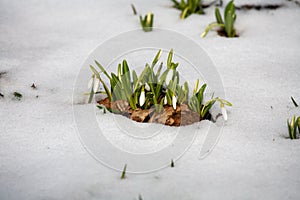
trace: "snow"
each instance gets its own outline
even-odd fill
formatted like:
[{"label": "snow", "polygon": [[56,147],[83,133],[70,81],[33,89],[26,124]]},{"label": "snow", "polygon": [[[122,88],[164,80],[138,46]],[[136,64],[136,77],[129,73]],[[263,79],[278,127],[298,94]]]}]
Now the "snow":
[{"label": "snow", "polygon": [[[286,120],[293,115],[300,115],[300,110],[292,105],[290,95],[300,102],[299,71],[300,17],[299,6],[292,2],[282,1],[262,1],[273,3],[281,2],[286,5],[276,10],[261,10],[237,11],[236,29],[240,37],[231,39],[220,37],[212,31],[202,40],[200,36],[206,25],[214,20],[214,8],[208,8],[204,16],[192,15],[184,21],[179,19],[180,11],[170,8],[171,1],[93,1],[76,0],[72,1],[16,1],[0,0],[0,72],[8,72],[0,77],[0,91],[5,97],[0,99],[0,199],[138,199],[139,194],[145,199],[298,199],[300,194],[299,163],[299,140],[285,139],[288,135]],[[204,159],[199,159],[199,153],[206,135],[204,134],[211,124],[205,121],[195,125],[196,137],[187,152],[175,162],[175,168],[167,167],[151,173],[127,174],[126,180],[120,180],[121,173],[103,165],[93,158],[82,144],[73,115],[72,95],[75,81],[84,61],[97,46],[113,36],[140,27],[138,17],[132,15],[130,3],[134,3],[139,13],[145,14],[151,10],[155,15],[154,24],[158,27],[176,31],[185,35],[201,46],[212,60],[222,80],[227,98],[234,106],[228,110],[228,120],[225,124],[221,137],[211,154]],[[163,141],[169,141],[172,136],[172,132],[164,137],[153,138],[155,146],[147,144],[138,147],[130,146],[133,152],[143,147],[144,153],[164,147]],[[125,148],[120,135],[106,135],[121,148]],[[109,116],[98,113],[99,117],[106,121],[106,125],[114,127],[109,122]],[[12,94],[16,91],[24,95],[20,101],[14,99]],[[243,2],[263,2],[261,1],[240,1],[236,0],[237,4]],[[36,84],[37,89],[31,89],[32,82]],[[192,126],[186,130],[193,130]]]}]

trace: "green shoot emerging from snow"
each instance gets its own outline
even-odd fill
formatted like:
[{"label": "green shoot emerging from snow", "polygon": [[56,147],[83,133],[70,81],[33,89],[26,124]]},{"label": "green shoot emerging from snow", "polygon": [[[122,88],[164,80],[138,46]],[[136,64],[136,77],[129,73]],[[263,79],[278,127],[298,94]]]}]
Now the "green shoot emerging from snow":
[{"label": "green shoot emerging from snow", "polygon": [[223,99],[218,98],[218,97],[210,99],[210,100],[203,104],[204,97],[204,93],[207,85],[205,84],[202,85],[198,91],[198,88],[199,80],[197,80],[194,90],[193,95],[190,99],[188,103],[188,104],[191,109],[199,114],[201,118],[204,118],[207,114],[214,104],[215,102],[219,102],[220,104],[221,109],[223,117],[226,122],[227,118],[227,113],[224,105],[231,106],[233,105],[229,102]]},{"label": "green shoot emerging from snow", "polygon": [[298,130],[298,135],[300,132],[300,117],[296,118],[298,117],[295,116],[294,115],[289,123],[289,120],[287,120],[287,124],[289,133],[290,139],[296,139],[297,137],[297,128]]},{"label": "green shoot emerging from snow", "polygon": [[236,37],[236,32],[234,26],[234,25],[236,18],[234,1],[232,0],[226,5],[226,7],[224,13],[224,20],[223,20],[218,7],[217,9],[216,7],[215,12],[216,22],[212,22],[212,23],[208,25],[204,32],[202,33],[201,37],[205,37],[210,30],[216,27],[222,28],[220,29],[222,30],[218,33],[222,33],[225,34],[226,37]]},{"label": "green shoot emerging from snow", "polygon": [[120,178],[123,179],[127,178],[126,177],[126,174],[127,164],[125,164]]},{"label": "green shoot emerging from snow", "polygon": [[144,16],[144,19],[140,14],[140,22],[142,27],[145,32],[148,32],[152,31],[153,26],[153,22],[154,14],[151,12],[148,13],[148,14]]},{"label": "green shoot emerging from snow", "polygon": [[[179,80],[179,73],[177,70],[179,63],[175,63],[172,61],[173,57],[173,49],[169,52],[166,64],[166,68],[164,71],[162,63],[161,63],[156,70],[155,68],[161,56],[162,52],[160,49],[150,64],[146,63],[144,70],[138,75],[135,70],[130,71],[127,61],[125,60],[118,65],[118,70],[117,74],[112,73],[108,74],[101,64],[96,61],[95,62],[100,71],[99,73],[94,66],[90,65],[93,74],[89,84],[91,90],[89,102],[91,102],[94,94],[102,93],[106,94],[110,102],[114,102],[121,100],[128,102],[129,105],[132,110],[140,109],[144,110],[149,109],[153,106],[155,107],[157,114],[163,111],[165,105],[172,107],[175,111],[178,105],[185,104],[193,111],[199,114],[200,118],[204,119],[215,102],[219,102],[220,104],[224,120],[227,120],[227,115],[225,106],[231,106],[231,103],[217,97],[204,102],[204,93],[206,88],[206,84],[203,84],[198,91],[199,80],[197,80],[193,95],[189,99],[189,87],[187,81],[180,85]],[[107,77],[110,83],[110,87],[106,84],[101,76],[105,75]],[[102,84],[104,90],[99,91],[100,84]]]},{"label": "green shoot emerging from snow", "polygon": [[295,107],[298,107],[298,105],[294,98],[291,96],[291,99]]},{"label": "green shoot emerging from snow", "polygon": [[170,166],[172,167],[170,168],[174,168],[175,164],[174,166],[174,162],[172,158]]},{"label": "green shoot emerging from snow", "polygon": [[174,4],[173,8],[174,7],[182,11],[181,12],[180,18],[183,19],[187,18],[189,16],[194,13],[197,14],[204,14],[203,7],[202,9],[202,4],[201,0],[182,0],[179,2],[176,0],[172,0],[172,1]]},{"label": "green shoot emerging from snow", "polygon": [[14,97],[18,100],[22,100],[20,99],[24,96],[22,94],[18,92],[15,92],[13,93]]}]

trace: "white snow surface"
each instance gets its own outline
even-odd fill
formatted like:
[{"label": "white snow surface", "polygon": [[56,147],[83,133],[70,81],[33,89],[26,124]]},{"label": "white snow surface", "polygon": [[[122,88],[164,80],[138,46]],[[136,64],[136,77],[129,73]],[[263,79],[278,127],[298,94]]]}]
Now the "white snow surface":
[{"label": "white snow surface", "polygon": [[[240,37],[231,39],[221,37],[212,31],[203,40],[200,36],[206,25],[214,20],[214,7],[206,9],[206,15],[192,15],[183,21],[179,19],[180,11],[170,8],[172,1],[119,1],[74,0],[70,1],[47,0],[41,1],[34,0],[20,1],[0,0],[0,72],[8,72],[0,76],[0,91],[4,96],[0,101],[0,200],[17,199],[138,199],[139,195],[145,200],[154,199],[194,199],[299,199],[300,193],[300,140],[287,140],[288,134],[286,120],[294,115],[300,115],[300,108],[295,108],[290,99],[291,95],[300,103],[299,71],[300,31],[300,7],[293,2],[283,1],[262,1],[267,2],[283,3],[284,6],[276,10],[263,10],[237,11],[236,29]],[[83,147],[78,136],[72,110],[72,98],[74,82],[82,64],[92,50],[109,38],[120,33],[140,27],[137,16],[132,15],[130,3],[134,3],[139,13],[145,13],[151,10],[155,15],[155,26],[179,32],[192,39],[204,49],[213,61],[223,81],[227,99],[235,105],[228,110],[228,120],[223,129],[223,133],[218,143],[210,155],[202,161],[198,159],[202,135],[198,135],[190,149],[176,162],[174,168],[169,167],[152,173],[142,174],[128,174],[126,179],[120,180],[120,172],[110,169],[96,161]],[[13,98],[14,91],[22,93],[24,97],[19,101]],[[210,123],[200,122],[204,129]],[[36,84],[37,89],[31,89],[32,82]],[[260,2],[261,1],[236,1],[239,2]]]}]

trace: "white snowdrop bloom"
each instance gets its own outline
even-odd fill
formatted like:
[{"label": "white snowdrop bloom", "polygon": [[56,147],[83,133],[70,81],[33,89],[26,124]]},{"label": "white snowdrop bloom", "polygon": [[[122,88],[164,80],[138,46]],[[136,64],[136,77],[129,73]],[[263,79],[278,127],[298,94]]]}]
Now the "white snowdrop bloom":
[{"label": "white snowdrop bloom", "polygon": [[90,89],[93,85],[94,79],[94,75],[92,75],[88,83],[88,89]]},{"label": "white snowdrop bloom", "polygon": [[139,105],[142,106],[144,105],[145,101],[145,93],[143,88],[139,98]]},{"label": "white snowdrop bloom", "polygon": [[98,90],[100,85],[100,81],[97,77],[94,81],[94,83],[93,90],[95,94]]},{"label": "white snowdrop bloom", "polygon": [[170,84],[169,83],[173,76],[173,71],[174,70],[170,69],[166,77],[166,84]]},{"label": "white snowdrop bloom", "polygon": [[228,121],[226,120],[228,119],[227,112],[224,105],[221,105],[221,110],[224,121]]},{"label": "white snowdrop bloom", "polygon": [[172,97],[172,104],[175,111],[176,109],[177,99],[174,94]]},{"label": "white snowdrop bloom", "polygon": [[168,102],[167,101],[167,96],[165,96],[164,99],[164,104],[165,106]]},{"label": "white snowdrop bloom", "polygon": [[150,91],[150,87],[148,83],[145,83],[145,87],[146,91]]}]

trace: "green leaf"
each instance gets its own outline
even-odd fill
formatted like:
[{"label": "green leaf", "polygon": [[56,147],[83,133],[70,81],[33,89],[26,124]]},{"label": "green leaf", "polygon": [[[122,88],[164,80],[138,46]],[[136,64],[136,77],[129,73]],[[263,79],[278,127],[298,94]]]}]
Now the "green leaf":
[{"label": "green leaf", "polygon": [[107,79],[111,79],[111,77],[109,75],[100,63],[95,60],[96,65],[100,68],[101,72],[102,72],[109,78]]},{"label": "green leaf", "polygon": [[187,16],[189,9],[189,7],[187,7],[182,11],[181,16],[180,18],[183,19],[185,19]]},{"label": "green leaf", "polygon": [[226,32],[228,37],[234,37],[235,35],[234,24],[236,17],[235,11],[235,7],[233,1],[234,0],[231,0],[227,5],[224,12],[225,28],[225,32]]},{"label": "green leaf", "polygon": [[153,69],[156,64],[160,58],[161,56],[162,50],[160,49],[154,58],[152,62],[151,68]]},{"label": "green leaf", "polygon": [[122,69],[122,66],[120,62],[118,65],[118,77],[121,82]]},{"label": "green leaf", "polygon": [[226,26],[223,24],[221,24],[214,22],[212,23],[211,23],[207,26],[205,30],[202,34],[201,37],[203,38],[207,35],[209,31],[216,27],[220,27],[224,28]]},{"label": "green leaf", "polygon": [[224,22],[223,21],[218,7],[216,7],[215,10],[215,14],[216,20],[218,24],[224,24]]},{"label": "green leaf", "polygon": [[167,62],[167,66],[169,70],[171,68],[173,53],[173,49],[171,49],[168,55]]},{"label": "green leaf", "polygon": [[196,96],[194,94],[190,99],[188,103],[188,106],[194,111],[200,114],[201,112],[200,113],[201,109],[201,106],[198,101]]},{"label": "green leaf", "polygon": [[233,8],[235,8],[233,0],[231,0],[226,6],[224,12],[224,17],[228,15],[228,12],[232,11],[230,12],[235,12],[235,9]]},{"label": "green leaf", "polygon": [[161,63],[157,71],[156,76],[159,77],[163,66],[163,63]]},{"label": "green leaf", "polygon": [[198,78],[195,84],[195,86],[193,92],[194,96],[197,92],[199,83],[199,79]]},{"label": "green leaf", "polygon": [[145,67],[140,76],[139,76],[137,81],[134,87],[133,91],[135,91],[137,88],[140,82],[143,80],[149,69],[150,68]]},{"label": "green leaf", "polygon": [[125,179],[126,178],[126,174],[127,164],[125,164],[122,172],[121,179]]},{"label": "green leaf", "polygon": [[205,91],[207,84],[203,84],[202,87],[201,87],[196,95],[198,100],[199,104],[202,105],[204,90]]},{"label": "green leaf", "polygon": [[289,120],[287,120],[288,131],[289,133],[290,139],[293,139],[292,130],[291,126],[289,122]]},{"label": "green leaf", "polygon": [[210,100],[204,104],[203,108],[202,106],[201,114],[201,118],[204,118],[209,111],[216,101],[217,100],[213,99],[211,100]]},{"label": "green leaf", "polygon": [[291,95],[291,99],[295,107],[298,107],[298,105],[293,97]]},{"label": "green leaf", "polygon": [[[91,90],[90,95],[88,101],[88,103],[91,103],[94,95],[93,87],[91,87]],[[94,82],[93,81],[93,83],[94,83]]]},{"label": "green leaf", "polygon": [[127,86],[125,87],[128,87],[128,90],[132,91],[131,78],[130,71],[126,60],[123,60],[123,63],[122,72],[125,77],[125,83],[123,83]]},{"label": "green leaf", "polygon": [[134,69],[132,72],[133,85],[136,85],[138,78],[136,73]]},{"label": "green leaf", "polygon": [[95,74],[96,78],[100,79],[100,76],[97,70],[91,65],[90,64],[90,68],[94,74]]}]

